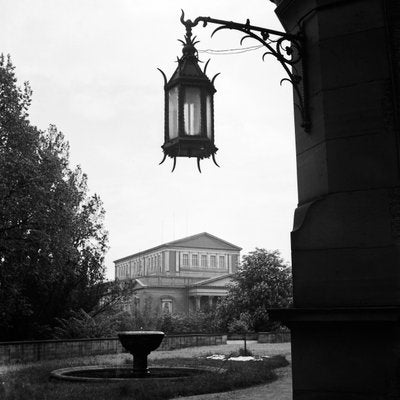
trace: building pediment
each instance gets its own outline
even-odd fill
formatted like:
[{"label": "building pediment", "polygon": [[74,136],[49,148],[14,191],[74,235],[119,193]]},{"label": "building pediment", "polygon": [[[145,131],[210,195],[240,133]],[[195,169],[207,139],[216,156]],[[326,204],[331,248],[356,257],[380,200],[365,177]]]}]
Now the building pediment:
[{"label": "building pediment", "polygon": [[200,296],[227,296],[227,286],[231,281],[232,274],[226,274],[220,276],[204,280],[196,283],[190,286],[188,293],[189,297],[195,296],[193,297]]},{"label": "building pediment", "polygon": [[146,283],[139,279],[135,279],[134,281],[133,288],[134,290],[142,288],[147,287]]},{"label": "building pediment", "polygon": [[198,234],[164,244],[169,247],[184,247],[191,248],[208,249],[212,249],[232,251],[240,251],[241,248],[206,232]]},{"label": "building pediment", "polygon": [[231,281],[232,274],[226,274],[224,275],[207,279],[203,280],[192,285],[190,286],[193,287],[198,287],[196,288],[203,287],[209,287],[207,288],[216,287],[226,287]]}]

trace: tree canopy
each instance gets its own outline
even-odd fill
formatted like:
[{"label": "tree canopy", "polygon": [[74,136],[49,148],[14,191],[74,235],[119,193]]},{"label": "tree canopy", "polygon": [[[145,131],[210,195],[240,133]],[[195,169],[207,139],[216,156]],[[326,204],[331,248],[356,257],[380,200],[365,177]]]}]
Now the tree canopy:
[{"label": "tree canopy", "polygon": [[270,251],[263,249],[256,248],[256,250],[251,252],[243,257],[242,263],[237,272],[233,275],[232,282],[229,286],[227,296],[222,299],[218,307],[218,313],[221,319],[227,327],[234,321],[244,321],[253,329],[257,331],[268,330],[275,328],[277,324],[273,322],[269,321],[267,308],[284,308],[290,306],[292,299],[292,288],[291,269],[282,259],[278,250]]},{"label": "tree canopy", "polygon": [[104,276],[104,257],[107,247],[107,233],[103,226],[104,210],[99,196],[88,194],[87,177],[78,166],[72,169],[69,165],[69,146],[61,132],[52,124],[47,131],[41,131],[29,123],[28,114],[32,93],[28,83],[19,88],[10,56],[0,56],[0,340],[11,340],[48,337],[57,319],[67,317],[71,311],[80,309],[89,310],[96,305],[101,294],[99,288]]}]

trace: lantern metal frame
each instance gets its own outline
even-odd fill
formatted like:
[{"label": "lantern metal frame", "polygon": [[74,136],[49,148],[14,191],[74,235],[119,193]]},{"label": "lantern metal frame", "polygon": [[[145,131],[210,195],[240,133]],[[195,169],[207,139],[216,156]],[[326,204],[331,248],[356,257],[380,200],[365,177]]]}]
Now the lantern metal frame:
[{"label": "lantern metal frame", "polygon": [[[197,49],[194,47],[197,43],[196,38],[192,38],[191,26],[186,26],[186,30],[185,41],[179,40],[183,45],[183,56],[177,59],[178,67],[172,76],[169,81],[163,71],[159,67],[158,70],[162,73],[164,80],[164,88],[165,96],[164,101],[165,107],[164,111],[165,115],[164,140],[162,147],[164,155],[161,165],[168,156],[174,159],[172,173],[176,166],[176,157],[196,157],[199,172],[201,172],[200,164],[200,160],[211,156],[215,164],[219,166],[216,161],[215,156],[216,151],[218,150],[214,143],[214,103],[213,96],[216,91],[214,84],[215,78],[220,74],[216,74],[211,80],[207,77],[206,72],[209,60],[205,65],[204,69],[200,68]],[[190,89],[198,90],[199,109],[198,122],[198,131],[195,133],[189,133],[186,129],[189,122],[185,120],[185,109],[186,97]],[[176,125],[172,132],[170,122],[170,111],[171,103],[169,97],[174,88],[177,88],[175,103],[177,108]]]}]

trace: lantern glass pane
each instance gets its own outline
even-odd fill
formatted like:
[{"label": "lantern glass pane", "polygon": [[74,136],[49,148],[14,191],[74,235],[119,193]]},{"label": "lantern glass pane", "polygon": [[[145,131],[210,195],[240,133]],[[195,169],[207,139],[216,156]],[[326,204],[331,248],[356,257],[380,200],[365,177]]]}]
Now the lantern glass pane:
[{"label": "lantern glass pane", "polygon": [[201,135],[201,92],[200,88],[194,87],[185,87],[184,108],[184,129],[186,135]]},{"label": "lantern glass pane", "polygon": [[210,140],[212,137],[212,108],[211,97],[212,96],[208,95],[206,97],[206,120],[207,136]]},{"label": "lantern glass pane", "polygon": [[169,108],[168,106],[169,114],[168,118],[169,124],[168,123],[169,128],[169,139],[172,139],[178,137],[178,87],[175,87],[168,91],[169,103]]}]

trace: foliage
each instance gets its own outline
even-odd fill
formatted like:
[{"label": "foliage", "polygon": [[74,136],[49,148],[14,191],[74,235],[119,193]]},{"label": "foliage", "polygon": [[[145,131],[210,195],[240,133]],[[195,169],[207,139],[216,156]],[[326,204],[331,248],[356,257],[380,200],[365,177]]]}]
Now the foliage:
[{"label": "foliage", "polygon": [[123,314],[123,318],[121,318],[119,326],[119,330],[123,331],[126,330],[156,330],[159,316],[152,308],[152,297],[150,296],[145,299],[143,310],[136,308],[131,313],[127,312]]},{"label": "foliage", "polygon": [[67,318],[58,318],[56,327],[54,331],[54,337],[58,339],[85,338],[110,336],[114,336],[118,331],[141,330],[160,330],[168,334],[199,333],[212,333],[219,332],[220,328],[214,312],[210,311],[199,311],[193,312],[188,315],[184,314],[176,313],[171,314],[166,312],[160,314],[153,310],[151,305],[152,301],[151,297],[146,298],[143,310],[135,309],[131,312],[121,310],[120,303],[129,298],[131,294],[130,287],[127,281],[126,286],[120,288],[120,296],[116,302],[109,305],[105,308],[101,304],[89,313],[81,309],[73,313]]},{"label": "foliage", "polygon": [[244,340],[245,345],[244,346],[243,348],[239,348],[239,350],[238,355],[241,356],[245,356],[243,357],[249,356],[253,356],[253,352],[247,348],[246,344],[246,340]]},{"label": "foliage", "polygon": [[136,330],[140,329],[149,330],[160,330],[168,334],[199,333],[212,333],[220,331],[218,322],[215,317],[215,313],[211,312],[200,311],[192,312],[188,315],[179,313],[172,313],[164,312],[159,314],[152,310],[151,305],[151,300],[147,299],[143,311],[137,310],[130,314],[126,313],[120,321],[119,330]]},{"label": "foliage", "polygon": [[215,312],[210,310],[206,311],[192,311],[189,315],[176,313],[172,314],[164,313],[160,316],[157,326],[160,330],[170,334],[191,333],[214,333],[220,331],[219,323],[215,316]]},{"label": "foliage", "polygon": [[82,309],[78,311],[73,311],[71,316],[66,319],[58,319],[59,324],[54,331],[54,338],[59,339],[93,338],[100,337],[114,336],[116,332],[115,327],[118,323],[119,314],[110,315],[98,317],[99,315],[93,317]]},{"label": "foliage", "polygon": [[94,316],[105,314],[113,313],[117,313],[121,311],[121,305],[131,301],[132,299],[132,293],[135,282],[132,280],[126,280],[122,281],[117,280],[113,281],[109,281],[100,283],[96,287],[97,292],[96,294],[96,298],[100,299],[96,305],[91,311],[91,315]]},{"label": "foliage", "polygon": [[252,354],[247,348],[247,339],[246,334],[250,331],[251,321],[251,315],[247,312],[245,313],[241,313],[238,319],[235,319],[228,324],[228,332],[233,333],[242,334],[244,342],[244,347],[240,349],[240,356],[251,356]]},{"label": "foliage", "polygon": [[94,309],[89,313],[82,309],[76,311],[72,311],[68,318],[56,318],[57,324],[54,330],[53,337],[57,339],[69,339],[90,338],[115,336],[118,331],[125,330],[124,325],[127,318],[129,318],[130,314],[120,310],[120,303],[125,301],[131,297],[131,289],[133,285],[131,281],[115,281],[108,282],[98,285],[100,300]]},{"label": "foliage", "polygon": [[283,261],[278,250],[270,251],[263,249],[256,248],[256,250],[243,257],[242,263],[238,271],[234,274],[232,283],[229,287],[227,296],[221,300],[218,306],[217,311],[220,320],[223,321],[223,325],[227,328],[232,324],[236,324],[235,320],[241,320],[247,323],[250,329],[258,331],[275,329],[278,324],[268,320],[267,308],[282,308],[287,307],[291,304],[292,298],[292,293],[291,270]]},{"label": "foliage", "polygon": [[241,313],[238,319],[235,319],[231,321],[228,325],[228,332],[231,333],[243,333],[241,334],[247,333],[250,331],[251,321],[251,317],[249,313]]},{"label": "foliage", "polygon": [[[277,378],[273,369],[289,365],[283,356],[275,356],[262,361],[246,362],[220,361],[195,358],[185,358],[157,359],[157,365],[171,366],[212,367],[219,369],[222,367],[227,370],[223,376],[216,372],[199,375],[180,381],[162,380],[158,381],[144,380],[133,382],[120,382],[116,383],[106,382],[93,385],[83,384],[55,384],[55,382],[49,382],[49,372],[55,369],[88,364],[89,362],[81,359],[64,361],[53,361],[26,367],[0,375],[0,398],[7,400],[32,400],[53,399],[64,400],[68,399],[83,400],[133,399],[140,400],[162,400],[205,393],[211,393],[234,390],[272,381]],[[103,363],[110,364],[108,356]]]},{"label": "foliage", "polygon": [[107,234],[103,226],[104,211],[100,198],[96,195],[89,196],[86,176],[79,167],[69,168],[69,147],[62,133],[52,124],[46,132],[40,131],[29,123],[28,114],[32,91],[26,82],[23,88],[18,87],[13,66],[9,57],[0,56],[0,340],[13,340],[48,337],[57,318],[67,318],[73,310],[91,310],[97,304],[99,297],[99,283],[103,282],[104,269],[103,264],[107,243]]}]

